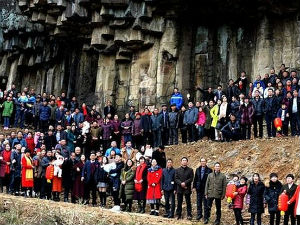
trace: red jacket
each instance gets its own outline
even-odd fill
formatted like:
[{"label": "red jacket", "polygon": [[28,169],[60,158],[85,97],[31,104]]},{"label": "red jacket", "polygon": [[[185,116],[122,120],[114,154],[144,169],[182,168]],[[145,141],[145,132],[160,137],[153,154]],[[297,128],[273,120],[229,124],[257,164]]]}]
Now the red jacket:
[{"label": "red jacket", "polygon": [[[158,165],[157,167],[153,169],[152,167],[148,169],[147,179],[148,185],[146,199],[149,200],[161,199],[161,186],[162,170]],[[151,184],[155,184],[154,186]]]},{"label": "red jacket", "polygon": [[295,193],[291,199],[290,198],[289,202],[292,203],[296,201],[294,209],[294,214],[296,218],[296,215],[298,203],[300,190],[300,186],[298,184],[298,186]]},{"label": "red jacket", "polygon": [[31,154],[32,155],[33,155],[35,147],[34,138],[26,138],[27,148],[30,150]]},{"label": "red jacket", "polygon": [[244,198],[247,192],[247,185],[243,185],[245,186],[238,187],[236,192],[238,192],[238,193],[235,197],[233,201],[233,208],[242,209],[243,209],[244,202]]}]

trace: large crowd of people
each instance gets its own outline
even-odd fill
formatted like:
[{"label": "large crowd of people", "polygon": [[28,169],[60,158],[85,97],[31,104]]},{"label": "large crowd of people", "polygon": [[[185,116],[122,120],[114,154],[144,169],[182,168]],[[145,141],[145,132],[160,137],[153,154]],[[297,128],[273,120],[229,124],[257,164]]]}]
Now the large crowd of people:
[{"label": "large crowd of people", "polygon": [[[274,69],[262,79],[259,75],[254,82],[249,82],[244,71],[236,81],[230,80],[225,91],[220,84],[216,90],[197,88],[202,94],[202,100],[194,103],[189,98],[186,106],[183,97],[176,87],[169,103],[161,106],[161,112],[157,107],[152,112],[146,107],[138,111],[133,105],[121,120],[120,115],[109,100],[101,113],[95,105],[89,106],[84,103],[80,104],[75,97],[67,98],[65,92],[58,96],[35,93],[34,89],[25,88],[19,93],[14,85],[8,90],[0,91],[0,107],[4,130],[0,135],[0,192],[5,191],[10,194],[58,201],[62,198],[66,202],[89,204],[96,206],[107,207],[106,201],[108,196],[112,196],[114,205],[111,210],[116,212],[123,211],[131,212],[133,201],[137,201],[137,212],[145,213],[147,203],[150,207],[150,214],[158,217],[162,195],[165,200],[163,217],[182,219],[183,199],[186,203],[187,219],[192,219],[191,195],[193,191],[197,193],[197,221],[203,218],[205,225],[209,221],[212,204],[216,204],[216,225],[221,223],[221,201],[225,196],[227,181],[226,176],[220,172],[220,163],[215,163],[213,170],[207,167],[205,158],[201,158],[201,166],[194,171],[188,165],[188,158],[183,157],[179,168],[173,168],[173,160],[167,158],[164,150],[165,146],[178,144],[179,140],[183,143],[193,143],[204,138],[219,141],[228,141],[252,138],[252,126],[254,138],[263,137],[263,122],[265,118],[267,129],[267,136],[271,138],[277,135],[289,135],[289,123],[292,136],[300,135],[300,106],[299,79],[296,71],[288,72],[283,64],[277,76]],[[300,222],[299,190],[293,182],[294,178],[292,174],[287,175],[286,185],[282,186],[275,173],[270,175],[270,184],[267,188],[261,181],[258,174],[254,174],[249,187],[246,177],[233,176],[232,182],[238,186],[232,206],[237,224],[243,224],[242,212],[245,195],[251,216],[250,224],[254,225],[255,218],[261,225],[261,216],[267,203],[270,214],[270,224],[280,225],[280,214],[278,210],[278,195],[284,191],[289,194],[290,202],[289,210],[284,217],[284,224]],[[274,125],[275,118],[279,118],[282,123],[280,129]],[[177,207],[175,212],[175,199],[177,199]]]}]

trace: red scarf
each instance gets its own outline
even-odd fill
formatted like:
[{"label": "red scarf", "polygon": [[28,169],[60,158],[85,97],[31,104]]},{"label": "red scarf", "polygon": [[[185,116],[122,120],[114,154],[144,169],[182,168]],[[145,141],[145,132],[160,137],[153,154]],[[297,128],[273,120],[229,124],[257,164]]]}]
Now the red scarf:
[{"label": "red scarf", "polygon": [[[4,150],[3,153],[3,160],[6,162],[10,162],[11,152],[12,151],[8,151]],[[10,172],[10,165],[7,165],[6,163],[5,174],[9,174]]]},{"label": "red scarf", "polygon": [[[147,166],[146,163],[143,164],[137,167],[136,173],[136,177],[135,178],[138,182],[142,180],[143,178],[143,173]],[[137,192],[141,192],[143,188],[143,187],[142,183],[135,183],[135,189]],[[143,182],[145,182],[144,180]]]},{"label": "red scarf", "polygon": [[87,108],[86,107],[82,107],[84,117],[85,116],[87,115]]}]

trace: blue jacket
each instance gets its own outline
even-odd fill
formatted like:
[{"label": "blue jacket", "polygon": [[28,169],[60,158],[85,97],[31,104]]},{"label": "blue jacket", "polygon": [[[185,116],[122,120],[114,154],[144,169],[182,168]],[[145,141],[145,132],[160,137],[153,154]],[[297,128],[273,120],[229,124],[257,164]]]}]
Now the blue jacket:
[{"label": "blue jacket", "polygon": [[42,171],[41,177],[45,177],[47,167],[48,167],[51,160],[51,158],[46,156],[44,157],[43,157],[41,161]]},{"label": "blue jacket", "polygon": [[163,118],[161,114],[158,114],[157,116],[153,114],[151,117],[152,125],[152,129],[150,130],[155,131],[156,131],[162,128],[163,122]]},{"label": "blue jacket", "polygon": [[176,95],[174,92],[172,95],[170,101],[170,105],[175,104],[176,104],[176,108],[179,109],[180,109],[183,104],[183,97],[181,93],[177,92]]},{"label": "blue jacket", "polygon": [[61,111],[59,108],[57,108],[55,114],[56,121],[62,121],[64,117],[66,110]]},{"label": "blue jacket", "polygon": [[161,182],[162,190],[167,191],[171,191],[175,190],[175,169],[173,168],[167,169],[169,168],[164,168],[163,171],[163,173]]},{"label": "blue jacket", "polygon": [[16,161],[15,163],[11,163],[11,166],[10,167],[13,172],[14,170],[14,176],[16,177],[20,177],[21,175],[21,155],[23,155],[16,150],[13,150],[11,154],[11,158],[10,156],[11,162],[14,160]]},{"label": "blue jacket", "polygon": [[198,118],[198,109],[195,107],[191,107],[193,108],[190,108],[185,112],[184,117],[183,123],[187,125],[190,124],[195,124]]},{"label": "blue jacket", "polygon": [[18,144],[21,144],[22,147],[27,147],[27,143],[25,139],[22,138],[22,139],[15,138],[12,143],[12,147],[13,147]]},{"label": "blue jacket", "polygon": [[277,111],[277,102],[275,98],[273,97],[268,97],[264,99],[264,110],[265,114],[272,115],[275,117],[276,117]]},{"label": "blue jacket", "polygon": [[169,113],[167,110],[165,113],[165,119],[164,117],[164,113],[162,110],[161,113],[160,113],[162,117],[162,127],[165,128],[169,128]]},{"label": "blue jacket", "polygon": [[121,153],[119,148],[115,147],[114,148],[112,147],[110,148],[108,148],[105,153],[105,155],[107,158],[110,154],[112,150],[115,150],[116,154],[120,154]]},{"label": "blue jacket", "polygon": [[83,113],[79,112],[78,114],[73,114],[73,119],[77,126],[78,126],[78,124],[83,122],[84,121],[84,117]]},{"label": "blue jacket", "polygon": [[91,162],[89,159],[84,165],[82,172],[82,175],[80,176],[84,177],[84,182],[86,183],[90,183],[88,182],[92,179],[94,179],[94,175],[96,171],[99,166],[99,164],[97,160],[95,160],[94,165],[95,163],[95,167],[94,174],[92,174],[91,166]]},{"label": "blue jacket", "polygon": [[39,111],[40,120],[44,121],[49,120],[51,114],[51,110],[49,106],[45,105],[47,106],[41,105]]},{"label": "blue jacket", "polygon": [[254,108],[254,115],[259,116],[263,115],[264,110],[263,109],[263,104],[264,102],[262,98],[259,98],[257,101],[254,97],[254,99],[252,99],[252,103]]}]

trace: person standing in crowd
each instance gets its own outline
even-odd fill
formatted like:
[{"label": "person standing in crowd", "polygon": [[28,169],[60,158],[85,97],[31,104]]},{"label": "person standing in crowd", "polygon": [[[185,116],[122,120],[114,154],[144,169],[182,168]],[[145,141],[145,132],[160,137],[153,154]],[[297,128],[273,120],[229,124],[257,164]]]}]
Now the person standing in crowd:
[{"label": "person standing in crowd", "polygon": [[6,192],[8,195],[9,191],[9,187],[10,175],[11,169],[10,171],[11,159],[11,149],[9,144],[7,143],[5,144],[4,145],[4,150],[0,152],[0,192],[3,193],[3,188],[5,184],[6,188]]},{"label": "person standing in crowd", "polygon": [[162,146],[160,146],[154,151],[153,151],[152,155],[152,159],[155,159],[157,163],[161,168],[165,168],[166,166],[166,155],[164,151],[165,149],[165,147],[161,145]]},{"label": "person standing in crowd", "polygon": [[207,220],[204,221],[204,224],[207,224],[210,217],[213,201],[215,201],[216,207],[216,219],[214,223],[216,225],[220,225],[221,221],[221,200],[225,199],[226,184],[227,186],[226,180],[226,176],[222,173],[221,172],[221,166],[219,162],[214,163],[214,172],[213,172],[208,175],[205,187],[205,195],[207,199],[208,211],[208,216]]},{"label": "person standing in crowd", "polygon": [[243,94],[246,94],[246,90],[248,85],[248,80],[246,76],[246,72],[244,71],[242,71],[240,76],[235,82],[236,85],[237,83],[240,89]]},{"label": "person standing in crowd", "polygon": [[120,204],[119,193],[121,181],[120,180],[121,172],[124,167],[124,163],[122,159],[120,154],[116,154],[115,161],[116,166],[115,169],[111,169],[109,173],[111,183],[112,187],[112,197],[113,195],[114,206],[111,210],[111,211],[116,212],[120,212]]},{"label": "person standing in crowd", "polygon": [[207,162],[205,158],[201,158],[200,161],[201,166],[196,169],[193,185],[193,190],[197,191],[197,218],[195,218],[199,221],[202,217],[203,219],[203,207],[204,209],[204,221],[208,220],[209,218],[208,210],[207,199],[205,196],[205,187],[208,175],[213,172],[212,169],[207,166]]},{"label": "person standing in crowd", "polygon": [[254,113],[254,111],[252,103],[250,102],[248,97],[245,97],[244,100],[243,104],[240,107],[241,121],[242,139],[247,140],[245,139],[250,139],[251,135],[251,130],[252,120]]},{"label": "person standing in crowd", "polygon": [[167,105],[165,104],[162,105],[162,110],[160,114],[162,115],[162,134],[161,132],[162,140],[162,145],[167,146],[169,143],[169,112],[167,110]]},{"label": "person standing in crowd", "polygon": [[[65,159],[62,165],[62,185],[64,189],[64,202],[69,202],[69,194],[71,191],[73,187],[74,172],[73,169],[77,162],[78,162],[76,159],[76,154],[73,152],[72,151],[70,157]],[[71,197],[71,201],[75,201],[72,199]]]},{"label": "person standing in crowd", "polygon": [[126,113],[125,115],[125,119],[121,124],[122,132],[124,139],[124,143],[127,143],[129,140],[131,143],[132,139],[132,134],[133,122],[130,117],[129,113]]},{"label": "person standing in crowd", "polygon": [[10,187],[9,186],[10,192],[10,193],[14,194],[17,196],[19,195],[21,178],[21,155],[22,157],[21,148],[22,148],[21,144],[16,144],[15,147],[16,148],[12,150],[11,157],[10,161],[11,161]]},{"label": "person standing in crowd", "polygon": [[277,112],[276,105],[276,101],[273,95],[273,90],[269,89],[271,90],[268,90],[268,97],[264,99],[264,105],[263,107],[265,115],[265,121],[266,119],[268,137],[270,138],[276,136],[276,130],[273,122],[276,117]]},{"label": "person standing in crowd", "polygon": [[177,219],[181,219],[182,217],[182,211],[183,197],[185,197],[187,209],[187,219],[190,220],[192,219],[192,214],[191,193],[191,186],[193,181],[194,175],[193,169],[189,167],[188,166],[188,159],[187,157],[183,157],[182,159],[181,157],[181,165],[175,172],[175,179],[177,194],[177,201],[178,201],[176,213],[177,217]]},{"label": "person standing in crowd", "polygon": [[180,110],[182,105],[183,105],[183,97],[181,93],[179,92],[178,88],[174,88],[174,90],[170,100],[170,105],[174,105],[173,104],[176,106],[177,110]]},{"label": "person standing in crowd", "polygon": [[[106,151],[108,149],[109,145],[109,143],[111,143],[113,127],[108,118],[104,118],[103,121],[104,121],[101,125],[102,134],[101,138],[102,143],[103,151]],[[114,142],[115,144],[117,143],[115,142]],[[108,156],[107,154],[106,156]]]},{"label": "person standing in crowd", "polygon": [[22,171],[22,176],[21,174],[22,180],[22,187],[25,191],[25,197],[29,197],[32,196],[33,180],[34,179],[33,174],[33,168],[34,168],[32,159],[30,156],[31,153],[29,149],[26,149],[25,152],[24,156],[23,156],[21,161]]},{"label": "person standing in crowd", "polygon": [[116,112],[115,108],[112,106],[112,102],[109,100],[108,99],[106,106],[104,108],[104,115],[106,118],[109,113],[110,113],[113,118]]},{"label": "person standing in crowd", "polygon": [[278,175],[275,173],[271,173],[270,175],[270,179],[269,186],[266,186],[264,193],[264,197],[266,204],[267,202],[269,212],[270,214],[270,220],[269,224],[272,225],[274,225],[274,221],[276,225],[279,225],[280,223],[280,212],[278,209],[278,198],[281,192],[282,186],[281,182],[279,181],[278,180]]},{"label": "person standing in crowd", "polygon": [[153,147],[159,147],[157,146],[161,145],[161,133],[163,122],[162,114],[159,114],[158,109],[154,109],[153,115],[151,117],[151,131],[153,135]]},{"label": "person standing in crowd", "polygon": [[169,121],[169,140],[168,144],[173,145],[173,144],[178,145],[178,129],[179,115],[177,111],[176,110],[176,104],[172,104],[171,107],[171,111],[169,113],[169,117],[168,115]]},{"label": "person standing in crowd", "polygon": [[180,111],[179,112],[178,124],[178,128],[180,129],[181,136],[181,140],[183,144],[186,144],[187,142],[187,127],[185,123],[184,122],[184,117],[186,110],[185,106],[182,106]]},{"label": "person standing in crowd", "polygon": [[135,177],[134,181],[135,185],[134,199],[138,201],[138,213],[145,213],[146,203],[147,183],[147,165],[143,156],[142,155],[139,159],[139,164],[136,169]]},{"label": "person standing in crowd", "polygon": [[88,205],[89,203],[90,196],[90,192],[92,192],[92,205],[95,206],[96,206],[96,193],[97,193],[95,180],[94,178],[96,169],[99,167],[99,164],[96,159],[96,155],[95,152],[91,152],[90,156],[90,160],[87,161],[84,165],[81,176],[81,181],[83,181],[85,186],[84,187],[84,204]]},{"label": "person standing in crowd", "polygon": [[125,166],[121,171],[121,178],[120,176],[121,181],[120,192],[119,197],[124,205],[124,209],[123,207],[122,211],[132,212],[132,207],[133,197],[135,188],[134,182],[135,174],[134,167],[133,169],[134,164],[132,160],[130,159],[128,159],[125,164]]},{"label": "person standing in crowd", "polygon": [[52,165],[52,152],[51,150],[47,150],[46,156],[42,158],[41,164],[42,168],[41,183],[41,192],[40,197],[41,199],[45,199],[50,200],[51,198],[51,194],[52,186],[51,182],[48,182],[46,178],[46,170],[49,165]]},{"label": "person standing in crowd", "polygon": [[40,123],[40,127],[42,131],[42,132],[46,132],[48,129],[48,125],[51,114],[51,110],[49,106],[48,107],[48,102],[45,100],[41,106],[40,105],[39,112]]},{"label": "person standing in crowd", "polygon": [[[288,174],[286,177],[286,184],[283,185],[281,192],[285,192],[288,195],[289,199],[290,200],[294,195],[296,191],[297,187],[297,186],[294,182],[294,175],[292,174]],[[291,225],[295,225],[295,220],[294,213],[295,203],[292,203],[288,205],[288,209],[285,213],[284,218],[284,225],[288,225],[289,224],[289,220],[291,221]]]},{"label": "person standing in crowd", "polygon": [[12,115],[13,111],[13,102],[12,102],[10,97],[7,97],[7,100],[0,106],[3,108],[2,117],[3,115],[4,125],[4,130],[7,130],[10,126],[10,119]]},{"label": "person standing in crowd", "polygon": [[241,135],[240,128],[240,124],[238,120],[236,120],[236,116],[233,114],[232,114],[229,116],[230,120],[221,130],[221,131],[223,138],[224,141],[239,140]]},{"label": "person standing in crowd", "polygon": [[200,106],[198,110],[199,111],[198,114],[198,118],[196,124],[195,124],[197,128],[198,134],[198,140],[201,140],[204,136],[204,127],[206,120],[206,116],[204,110],[203,112],[203,107]]},{"label": "person standing in crowd", "polygon": [[198,116],[198,111],[197,109],[192,102],[189,102],[188,105],[188,109],[185,113],[184,115],[183,124],[185,124],[187,128],[188,134],[188,141],[191,142],[195,142],[196,140],[195,124],[197,120]]},{"label": "person standing in crowd", "polygon": [[81,179],[82,172],[85,162],[85,155],[81,155],[80,158],[80,160],[74,165],[73,169],[74,179],[71,196],[72,203],[76,203],[79,199],[83,199],[84,195],[84,184],[82,180]]},{"label": "person standing in crowd", "polygon": [[[175,206],[175,197],[176,191],[175,186],[176,188],[175,181],[175,170],[173,167],[173,163],[172,159],[168,159],[167,162],[167,167],[163,169],[162,180],[161,185],[162,183],[162,193],[164,194],[165,200],[165,212],[164,217],[167,218],[174,218]],[[171,204],[170,206],[170,202],[171,200]]]},{"label": "person standing in crowd", "polygon": [[[260,97],[258,92],[256,90],[254,98],[252,100],[252,104],[254,109],[253,120],[253,126],[254,138],[257,138],[258,136],[261,138],[263,137],[263,104],[264,102],[262,98]],[[259,128],[257,131],[257,127]],[[258,134],[259,132],[259,135]]]},{"label": "person standing in crowd", "polygon": [[102,162],[96,170],[94,176],[97,187],[99,191],[100,201],[100,207],[105,207],[106,205],[106,192],[109,181],[108,178],[108,174],[105,168],[109,163],[109,162],[108,158],[104,156],[102,159]]},{"label": "person standing in crowd", "polygon": [[116,142],[117,143],[117,147],[120,148],[121,142],[121,123],[119,119],[118,115],[114,115],[114,119],[111,122],[113,127],[112,140]]},{"label": "person standing in crowd", "polygon": [[248,195],[250,198],[249,212],[251,213],[250,225],[254,225],[255,223],[255,216],[257,220],[257,225],[261,225],[262,223],[261,216],[264,211],[264,196],[265,186],[262,181],[261,183],[260,176],[258,173],[254,173],[252,177],[252,180],[249,187],[248,194]]},{"label": "person standing in crowd", "polygon": [[243,225],[244,223],[242,215],[242,211],[244,206],[244,198],[247,192],[247,183],[248,179],[245,177],[241,177],[240,179],[240,183],[237,187],[235,194],[234,192],[235,198],[234,196],[232,207],[234,212],[236,223],[236,225]]},{"label": "person standing in crowd", "polygon": [[289,106],[289,110],[291,117],[291,128],[292,136],[299,135],[300,135],[300,97],[298,97],[298,91],[296,90],[293,91],[293,96],[291,104]]},{"label": "person standing in crowd", "polygon": [[146,199],[147,199],[147,203],[150,204],[151,211],[150,214],[151,215],[159,216],[159,209],[161,197],[162,197],[161,192],[162,191],[161,186],[162,170],[160,166],[157,163],[156,159],[152,159],[151,162],[151,166],[148,170],[147,177],[147,181],[148,185]]},{"label": "person standing in crowd", "polygon": [[133,121],[132,135],[133,141],[133,147],[139,150],[140,150],[143,145],[143,134],[142,130],[141,115],[140,113],[136,113],[135,115],[135,119]]},{"label": "person standing in crowd", "polygon": [[151,135],[152,123],[151,114],[148,108],[147,107],[141,117],[141,122],[143,137],[143,145],[148,144],[152,144],[152,133]]}]

